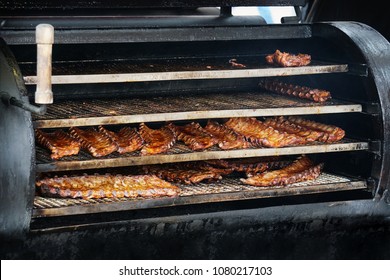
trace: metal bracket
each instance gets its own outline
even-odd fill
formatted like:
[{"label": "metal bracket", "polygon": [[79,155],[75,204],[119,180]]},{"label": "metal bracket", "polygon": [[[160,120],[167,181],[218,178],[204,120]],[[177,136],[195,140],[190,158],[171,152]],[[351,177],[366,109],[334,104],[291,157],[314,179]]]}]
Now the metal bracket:
[{"label": "metal bracket", "polygon": [[348,72],[346,73],[353,75],[364,77],[368,77],[369,72],[366,64],[351,63],[349,64],[348,65]]},{"label": "metal bracket", "polygon": [[47,107],[46,105],[37,106],[33,105],[28,102],[20,100],[12,96],[9,93],[2,91],[0,93],[0,100],[6,105],[12,105],[23,109],[36,114],[42,115],[46,113]]},{"label": "metal bracket", "polygon": [[382,145],[381,141],[377,140],[371,140],[369,143],[369,150],[377,156],[377,157],[381,157]]}]

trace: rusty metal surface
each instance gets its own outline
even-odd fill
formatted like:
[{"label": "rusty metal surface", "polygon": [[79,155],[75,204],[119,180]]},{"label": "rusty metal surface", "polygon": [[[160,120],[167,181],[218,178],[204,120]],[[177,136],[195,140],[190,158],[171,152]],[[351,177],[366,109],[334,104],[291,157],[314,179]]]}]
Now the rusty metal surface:
[{"label": "rusty metal surface", "polygon": [[71,156],[57,160],[51,160],[48,151],[39,147],[36,148],[37,154],[37,171],[42,172],[65,171],[128,166],[134,166],[150,164],[157,164],[173,162],[179,162],[228,158],[241,158],[301,154],[324,153],[365,150],[369,150],[369,142],[361,142],[349,139],[344,139],[336,143],[330,144],[326,144],[318,142],[303,146],[276,148],[259,148],[228,150],[222,150],[216,146],[210,148],[203,151],[194,152],[186,146],[180,142],[176,143],[166,154],[159,154],[155,155],[141,156],[138,151],[122,155],[115,152],[107,156],[98,159],[93,157],[85,151],[81,151],[77,156]]},{"label": "rusty metal surface", "polygon": [[320,114],[354,112],[362,112],[362,105],[335,100],[330,100],[321,104],[307,100],[263,92],[236,92],[234,93],[210,93],[206,95],[186,94],[171,96],[159,96],[124,98],[76,100],[57,102],[48,106],[45,116],[33,115],[33,121],[35,128],[47,128],[117,124],[179,120],[184,120],[208,118],[221,118],[251,116],[296,115],[309,114]]},{"label": "rusty metal surface", "polygon": [[238,178],[226,178],[220,181],[212,183],[200,183],[192,185],[187,185],[177,184],[181,189],[180,196],[173,198],[139,199],[130,199],[126,198],[116,199],[111,198],[99,199],[75,199],[47,198],[39,196],[35,197],[33,213],[33,217],[57,216],[82,214],[140,209],[203,203],[262,198],[292,195],[299,195],[338,191],[365,189],[367,188],[367,182],[327,173],[323,173],[315,180],[293,184],[286,186],[280,186],[261,188],[243,184]]}]

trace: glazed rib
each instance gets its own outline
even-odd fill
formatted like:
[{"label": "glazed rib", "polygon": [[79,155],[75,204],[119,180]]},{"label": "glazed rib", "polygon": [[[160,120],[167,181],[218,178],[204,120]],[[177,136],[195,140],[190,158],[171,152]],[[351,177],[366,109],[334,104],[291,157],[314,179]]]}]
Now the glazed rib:
[{"label": "glazed rib", "polygon": [[237,133],[243,136],[248,140],[254,144],[259,146],[270,147],[279,147],[299,145],[305,143],[305,139],[297,135],[279,131],[271,127],[266,125],[260,121],[255,118],[243,117],[237,118],[232,118],[227,121],[225,125],[232,129]]},{"label": "glazed rib", "polygon": [[44,132],[40,129],[36,129],[35,134],[37,141],[40,145],[46,148],[51,151],[50,157],[53,159],[58,159],[66,156],[75,155],[79,153],[81,145],[77,140],[73,138],[62,130],[57,130],[53,132]]},{"label": "glazed rib", "polygon": [[169,128],[166,125],[159,129],[152,129],[147,126],[143,123],[140,124],[139,132],[145,144],[144,145],[141,150],[141,155],[148,155],[164,153],[168,151],[172,147],[176,140],[174,132]]},{"label": "glazed rib", "polygon": [[169,164],[157,165],[143,166],[143,171],[147,174],[155,175],[162,179],[172,182],[187,184],[193,184],[205,181],[209,182],[222,179],[222,175],[230,174],[234,170],[226,168],[217,168],[210,165],[204,162],[192,162],[188,163],[173,163]]},{"label": "glazed rib", "polygon": [[287,118],[289,121],[302,127],[316,131],[322,132],[323,134],[318,140],[322,142],[329,143],[337,142],[338,141],[345,137],[345,131],[339,127],[333,125],[329,125],[320,123],[313,121],[304,119],[300,117],[295,116],[291,116]]},{"label": "glazed rib", "polygon": [[218,145],[221,149],[227,150],[234,149],[244,149],[249,148],[252,146],[250,142],[246,141],[243,136],[239,135],[233,130],[226,126],[218,123],[214,121],[209,120],[204,128],[207,132],[211,134],[213,137],[217,139]]},{"label": "glazed rib", "polygon": [[80,129],[76,127],[70,127],[70,134],[81,142],[82,148],[86,149],[89,153],[95,157],[100,157],[105,156],[112,153],[117,150],[116,144],[105,134],[98,131],[94,128],[89,128],[85,130]]},{"label": "glazed rib", "polygon": [[265,158],[254,158],[234,159],[208,160],[207,163],[220,168],[230,169],[237,172],[241,172],[245,173],[249,177],[255,174],[264,172],[268,170],[279,169],[285,167],[292,162],[288,160],[282,160],[277,157],[267,157]]},{"label": "glazed rib", "polygon": [[294,96],[299,98],[312,100],[316,102],[324,102],[331,98],[330,92],[322,89],[316,89],[303,86],[295,85],[282,82],[275,80],[266,79],[262,81],[258,85],[269,91],[284,95]]},{"label": "glazed rib", "polygon": [[314,165],[312,161],[306,156],[302,156],[291,164],[281,169],[276,170],[262,173],[245,179],[240,179],[243,183],[255,186],[263,187],[272,186],[280,186],[314,179],[318,177],[321,173],[323,166],[323,164]]},{"label": "glazed rib", "polygon": [[138,175],[134,176],[114,175],[107,174],[105,175],[84,175],[80,176],[47,178],[36,181],[36,186],[43,195],[66,198],[81,198],[85,199],[98,198],[135,198],[139,197],[148,198],[152,198],[166,196],[177,196],[180,192],[181,189],[155,176],[149,175]]},{"label": "glazed rib", "polygon": [[105,128],[103,126],[99,126],[99,128],[98,128],[100,132],[105,134],[106,135],[116,144],[118,153],[122,154],[127,153],[133,152],[138,150],[141,149],[142,145],[143,145],[143,141],[136,128],[124,127],[119,130],[120,131],[116,133]]},{"label": "glazed rib", "polygon": [[281,66],[284,67],[292,67],[305,66],[311,63],[311,56],[307,54],[302,54],[300,53],[296,55],[285,52],[281,52],[280,50],[276,50],[275,53],[267,55],[265,59],[268,64]]},{"label": "glazed rib", "polygon": [[269,118],[265,119],[264,124],[268,126],[270,126],[279,131],[286,132],[290,134],[294,134],[304,138],[306,143],[312,142],[317,140],[324,136],[324,132],[316,130],[301,126],[295,123],[291,122],[282,116],[281,117],[277,117]]},{"label": "glazed rib", "polygon": [[178,140],[183,142],[192,150],[201,150],[206,149],[218,143],[217,139],[201,127],[199,123],[192,122],[192,123],[185,125],[181,126],[175,125],[172,123],[169,124],[169,127],[173,130],[176,135]]}]

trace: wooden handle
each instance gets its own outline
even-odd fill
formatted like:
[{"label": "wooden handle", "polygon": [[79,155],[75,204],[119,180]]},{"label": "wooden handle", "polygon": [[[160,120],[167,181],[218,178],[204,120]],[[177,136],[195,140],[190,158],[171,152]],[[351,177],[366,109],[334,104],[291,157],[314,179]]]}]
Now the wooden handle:
[{"label": "wooden handle", "polygon": [[36,28],[37,57],[37,85],[35,95],[35,103],[40,104],[49,104],[53,103],[52,83],[51,79],[52,75],[52,45],[54,41],[54,29],[52,25],[46,24],[39,24]]}]

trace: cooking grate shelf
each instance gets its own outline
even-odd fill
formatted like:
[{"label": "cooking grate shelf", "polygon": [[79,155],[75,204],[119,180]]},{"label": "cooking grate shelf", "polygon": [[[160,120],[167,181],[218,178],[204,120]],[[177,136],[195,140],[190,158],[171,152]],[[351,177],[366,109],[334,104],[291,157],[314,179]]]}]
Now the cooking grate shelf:
[{"label": "cooking grate shelf", "polygon": [[102,125],[149,122],[217,118],[223,118],[248,116],[268,116],[336,113],[355,112],[362,112],[362,105],[335,100],[331,100],[320,104],[307,100],[265,92],[236,92],[234,93],[212,93],[205,95],[193,94],[169,96],[150,96],[146,98],[135,98],[91,99],[87,101],[60,101],[48,106],[46,115],[37,115],[32,116],[35,128],[47,128]]},{"label": "cooking grate shelf", "polygon": [[175,184],[182,189],[180,195],[174,198],[136,199],[123,198],[117,199],[113,198],[99,199],[76,199],[48,198],[35,195],[33,213],[33,217],[57,216],[83,214],[126,210],[161,207],[226,201],[273,197],[279,197],[289,195],[298,195],[338,191],[364,189],[367,188],[366,182],[359,180],[337,175],[326,173],[322,173],[317,179],[309,181],[297,183],[286,186],[264,187],[256,187],[244,184],[237,178],[226,178],[216,182],[210,183],[200,183],[192,185]]},{"label": "cooking grate shelf", "polygon": [[57,160],[52,160],[48,151],[40,147],[36,147],[36,152],[37,172],[47,172],[77,170],[103,168],[157,164],[173,162],[179,162],[228,158],[245,158],[252,157],[275,156],[301,154],[352,151],[363,150],[368,150],[369,146],[368,142],[361,142],[350,139],[343,139],[337,143],[327,144],[317,142],[306,145],[300,146],[277,148],[259,148],[228,150],[223,150],[216,146],[210,148],[203,151],[198,151],[194,152],[181,142],[175,143],[173,147],[165,154],[141,156],[139,151],[122,155],[116,152],[101,158],[95,158],[88,153],[82,150],[77,156],[70,156]]},{"label": "cooking grate shelf", "polygon": [[[265,55],[259,56],[223,57],[193,58],[148,59],[128,60],[104,61],[82,61],[60,62],[53,62],[52,67],[52,84],[76,84],[134,82],[195,79],[219,79],[238,78],[261,77],[316,74],[344,72],[348,72],[348,65],[344,64],[331,64],[319,61],[312,61],[310,65],[299,67],[278,67],[270,66],[265,64]],[[20,63],[21,70],[23,74],[26,85],[32,85],[36,84],[37,79],[35,75],[36,71],[36,67],[35,63]],[[237,68],[232,66],[229,61],[234,58],[238,60],[236,61],[245,65],[245,68]]]}]

